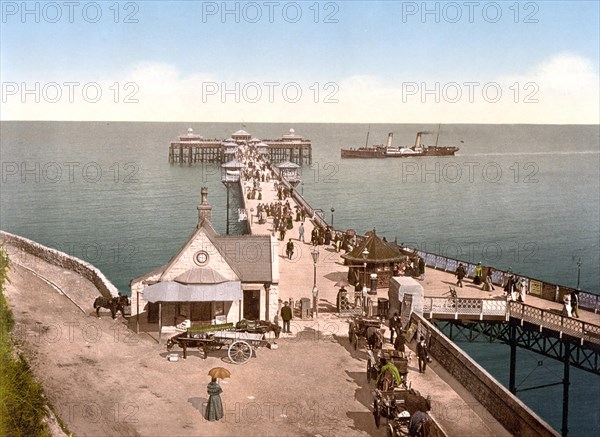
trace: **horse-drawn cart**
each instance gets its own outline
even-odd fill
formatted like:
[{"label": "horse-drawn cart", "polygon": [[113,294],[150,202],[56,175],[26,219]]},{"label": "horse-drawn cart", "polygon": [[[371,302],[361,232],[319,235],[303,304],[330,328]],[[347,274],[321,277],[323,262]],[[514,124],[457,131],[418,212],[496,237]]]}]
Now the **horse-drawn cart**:
[{"label": "horse-drawn cart", "polygon": [[228,346],[228,356],[231,361],[236,364],[242,364],[248,361],[257,348],[267,346],[268,342],[265,337],[265,333],[255,333],[235,330],[232,323],[227,324],[193,327],[184,332],[171,337],[167,342],[167,350],[170,351],[176,343],[183,351],[183,359],[187,358],[187,348],[197,348],[203,352],[203,358],[207,357],[209,351],[219,350],[224,346]]},{"label": "horse-drawn cart", "polygon": [[431,400],[422,396],[419,392],[412,389],[397,389],[386,391],[376,389],[373,393],[373,412],[376,426],[379,428],[381,421],[381,417],[387,418],[388,432],[388,436],[409,436],[408,428],[412,415],[419,411],[426,412],[431,409]]},{"label": "horse-drawn cart", "polygon": [[360,316],[354,316],[349,323],[349,340],[351,344],[354,344],[354,350],[358,349],[359,341],[364,339],[370,349],[376,349],[381,348],[383,341],[383,337],[381,331],[381,321],[377,318],[368,318]]},{"label": "horse-drawn cart", "polygon": [[[408,360],[402,352],[399,352],[393,349],[383,349],[378,351],[368,350],[367,369],[367,382],[370,383],[372,379],[378,380],[377,379],[384,365],[382,359],[384,359],[386,363],[392,363],[397,369],[401,379],[401,387],[408,388],[407,382],[408,368]],[[389,378],[383,375],[379,384],[379,388],[387,389],[395,386],[396,384],[395,378]]]}]

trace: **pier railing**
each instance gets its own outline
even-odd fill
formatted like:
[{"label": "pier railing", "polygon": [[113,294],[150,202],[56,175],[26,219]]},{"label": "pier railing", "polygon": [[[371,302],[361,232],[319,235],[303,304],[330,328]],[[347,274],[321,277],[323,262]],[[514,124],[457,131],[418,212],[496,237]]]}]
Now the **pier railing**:
[{"label": "pier railing", "polygon": [[552,311],[546,310],[518,302],[510,302],[508,306],[508,317],[517,319],[521,321],[521,325],[526,322],[539,326],[540,331],[545,330],[549,330],[557,332],[561,338],[566,335],[579,339],[582,345],[585,340],[600,346],[600,326],[562,315]]},{"label": "pier railing", "polygon": [[423,314],[429,318],[434,318],[477,319],[481,320],[488,319],[506,320],[507,314],[507,301],[494,299],[458,298],[427,297],[424,299]]},{"label": "pier railing", "polygon": [[540,331],[547,330],[557,332],[560,339],[564,334],[578,339],[581,345],[585,341],[600,345],[600,326],[559,314],[554,311],[546,310],[518,302],[493,299],[428,297],[424,299],[423,316],[429,319],[482,320],[507,321],[512,318],[519,320],[521,324],[528,323],[538,326]]},{"label": "pier railing", "polygon": [[[519,278],[525,278],[529,294],[547,300],[558,302],[562,302],[564,296],[574,290],[573,288],[549,283],[520,274],[515,274]],[[467,271],[467,276],[473,278],[475,273],[476,265],[472,263],[418,250],[417,254],[425,260],[426,266],[434,269],[455,273],[459,262],[464,264]],[[579,291],[579,308],[585,309],[596,313],[600,312],[600,296],[589,292]],[[507,272],[500,270],[494,270],[492,277],[493,284],[500,286],[505,283],[507,279],[513,272]],[[407,247],[401,247],[406,250],[412,250]]]}]

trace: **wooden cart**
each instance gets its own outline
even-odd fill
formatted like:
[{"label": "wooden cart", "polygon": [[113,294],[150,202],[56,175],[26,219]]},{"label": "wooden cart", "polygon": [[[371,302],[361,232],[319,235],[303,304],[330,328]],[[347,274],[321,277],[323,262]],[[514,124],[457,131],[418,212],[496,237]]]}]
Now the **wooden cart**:
[{"label": "wooden cart", "polygon": [[350,320],[349,325],[349,332],[348,330],[350,344],[354,344],[354,350],[358,349],[359,341],[367,342],[367,332],[370,327],[375,328],[380,331],[381,327],[381,321],[377,318],[370,318],[359,316],[355,316]]},{"label": "wooden cart", "polygon": [[390,436],[408,436],[408,426],[412,415],[417,411],[428,412],[431,408],[431,400],[422,396],[419,392],[412,389],[396,389],[389,391],[384,391],[376,389],[373,393],[373,412],[376,426],[379,428],[381,421],[381,417],[386,417],[388,426],[388,432]]},{"label": "wooden cart", "polygon": [[408,368],[408,359],[404,354],[393,349],[383,349],[378,351],[368,350],[367,352],[368,356],[367,363],[367,382],[370,383],[372,379],[376,380],[382,368],[381,359],[385,358],[388,363],[390,362],[394,364],[398,370],[402,380],[402,387],[408,388],[407,382]]},{"label": "wooden cart", "polygon": [[219,350],[224,346],[228,346],[228,356],[231,361],[236,364],[242,364],[247,362],[251,357],[253,353],[256,355],[256,348],[267,346],[268,342],[265,337],[265,333],[252,333],[243,331],[235,330],[232,323],[206,326],[188,328],[187,331],[176,335],[170,338],[167,342],[167,350],[170,351],[176,345],[183,349],[183,359],[187,358],[187,348],[197,348],[203,352],[203,358],[206,359],[209,351]]}]

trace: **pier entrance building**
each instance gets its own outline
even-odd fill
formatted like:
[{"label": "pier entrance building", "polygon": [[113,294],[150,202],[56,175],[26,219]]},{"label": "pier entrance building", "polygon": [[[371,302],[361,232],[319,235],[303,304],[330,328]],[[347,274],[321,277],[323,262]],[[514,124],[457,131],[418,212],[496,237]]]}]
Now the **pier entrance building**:
[{"label": "pier entrance building", "polygon": [[136,318],[137,330],[158,332],[160,337],[163,332],[173,332],[191,325],[202,325],[224,323],[235,323],[243,319],[274,321],[277,314],[278,300],[279,267],[277,258],[278,241],[270,235],[238,235],[224,236],[217,233],[210,223],[211,208],[207,201],[208,190],[202,187],[200,204],[198,208],[198,225],[179,251],[167,264],[131,281],[132,316]]}]

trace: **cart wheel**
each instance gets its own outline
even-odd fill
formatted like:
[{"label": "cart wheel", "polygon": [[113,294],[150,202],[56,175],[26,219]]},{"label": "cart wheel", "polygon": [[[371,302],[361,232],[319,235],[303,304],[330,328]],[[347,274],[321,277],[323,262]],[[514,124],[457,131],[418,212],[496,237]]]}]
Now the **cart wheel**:
[{"label": "cart wheel", "polygon": [[368,360],[367,363],[367,382],[369,383],[371,382],[371,378],[372,366],[370,360]]},{"label": "cart wheel", "polygon": [[395,437],[395,431],[393,426],[392,423],[388,423],[387,428],[387,436],[390,437]]},{"label": "cart wheel", "polygon": [[376,427],[379,428],[380,426],[380,417],[381,419],[380,412],[380,407],[378,399],[375,399],[373,405],[373,411]]},{"label": "cart wheel", "polygon": [[252,354],[252,348],[247,342],[240,340],[234,342],[229,346],[228,355],[231,361],[237,364],[242,364],[246,362],[251,358]]}]

